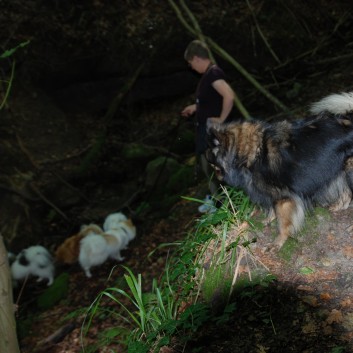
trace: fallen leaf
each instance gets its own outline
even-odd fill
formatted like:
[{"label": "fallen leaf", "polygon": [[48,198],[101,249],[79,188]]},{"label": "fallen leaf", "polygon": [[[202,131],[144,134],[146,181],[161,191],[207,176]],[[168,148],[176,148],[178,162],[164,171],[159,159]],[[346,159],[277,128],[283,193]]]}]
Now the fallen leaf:
[{"label": "fallen leaf", "polygon": [[327,319],[326,320],[327,323],[330,324],[335,323],[339,323],[343,322],[343,316],[341,311],[336,309],[333,309],[330,313]]}]

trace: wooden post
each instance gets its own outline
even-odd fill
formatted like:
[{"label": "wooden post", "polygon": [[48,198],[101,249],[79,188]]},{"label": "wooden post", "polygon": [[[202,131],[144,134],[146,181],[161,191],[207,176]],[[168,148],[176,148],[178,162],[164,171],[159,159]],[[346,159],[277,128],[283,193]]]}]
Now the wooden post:
[{"label": "wooden post", "polygon": [[3,238],[0,234],[0,352],[13,353],[20,353],[16,330],[16,324],[14,311],[14,307],[12,287],[12,282],[11,275],[8,262],[8,256],[3,242]]}]

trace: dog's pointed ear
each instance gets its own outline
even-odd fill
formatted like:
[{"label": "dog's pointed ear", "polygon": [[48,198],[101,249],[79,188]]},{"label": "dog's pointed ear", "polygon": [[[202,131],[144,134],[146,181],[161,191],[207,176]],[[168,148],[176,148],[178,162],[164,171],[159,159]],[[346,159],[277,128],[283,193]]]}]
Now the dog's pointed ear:
[{"label": "dog's pointed ear", "polygon": [[221,125],[220,123],[212,121],[211,119],[207,119],[206,126],[206,130],[208,134],[210,130],[214,130],[220,127]]},{"label": "dog's pointed ear", "polygon": [[207,135],[208,145],[211,147],[215,147],[220,145],[222,140],[221,138],[222,134],[219,129],[220,125],[221,124],[213,124],[213,125],[208,127],[207,131]]}]

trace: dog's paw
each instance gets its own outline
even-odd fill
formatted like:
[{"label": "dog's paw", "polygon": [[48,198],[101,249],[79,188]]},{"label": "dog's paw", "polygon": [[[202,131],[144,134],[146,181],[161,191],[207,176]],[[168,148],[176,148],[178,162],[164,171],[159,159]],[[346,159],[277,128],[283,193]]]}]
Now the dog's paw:
[{"label": "dog's paw", "polygon": [[280,249],[275,243],[272,243],[268,245],[263,248],[263,253],[272,254],[277,254]]},{"label": "dog's paw", "polygon": [[287,239],[283,239],[278,237],[279,238],[276,238],[274,242],[267,245],[264,249],[264,253],[276,254],[280,251],[284,244]]},{"label": "dog's paw", "polygon": [[126,258],[119,255],[118,255],[113,258],[117,261],[124,261],[125,259]]}]

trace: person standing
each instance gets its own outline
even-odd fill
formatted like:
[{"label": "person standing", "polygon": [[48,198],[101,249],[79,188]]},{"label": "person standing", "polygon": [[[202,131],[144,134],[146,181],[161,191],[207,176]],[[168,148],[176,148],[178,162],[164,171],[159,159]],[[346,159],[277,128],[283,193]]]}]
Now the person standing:
[{"label": "person standing", "polygon": [[207,142],[207,125],[214,123],[222,123],[241,119],[236,114],[236,110],[234,104],[235,93],[227,82],[224,71],[216,64],[212,60],[209,48],[205,43],[199,40],[193,40],[187,47],[184,54],[184,58],[193,70],[202,75],[196,91],[196,103],[187,106],[182,110],[181,115],[185,117],[189,117],[196,114],[196,134],[195,139],[196,155],[202,170],[209,181],[209,187],[211,195],[207,195],[205,199],[205,204],[199,207],[199,212],[211,212],[215,210],[213,203],[212,198],[216,196],[220,185],[217,181],[212,180],[213,171],[206,158],[205,153],[208,147]]}]

